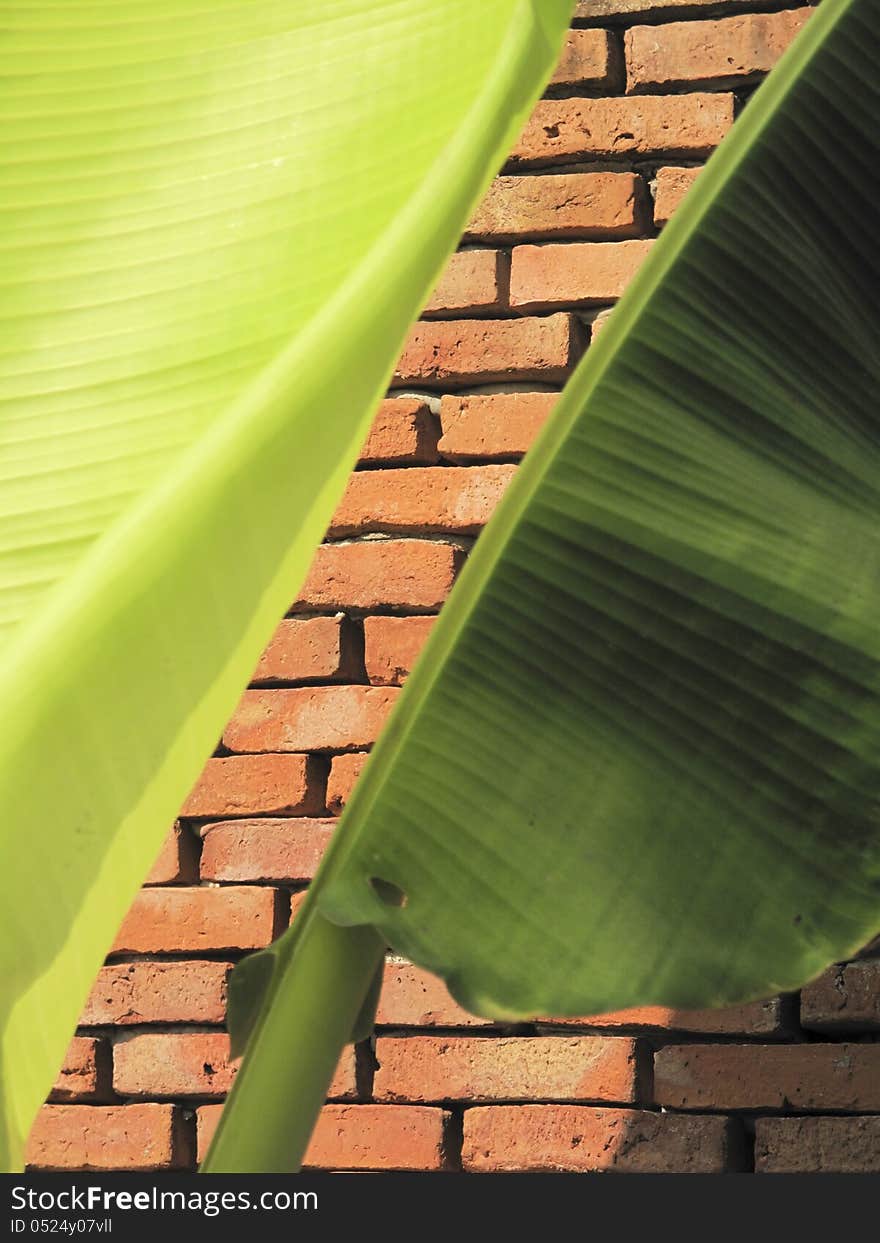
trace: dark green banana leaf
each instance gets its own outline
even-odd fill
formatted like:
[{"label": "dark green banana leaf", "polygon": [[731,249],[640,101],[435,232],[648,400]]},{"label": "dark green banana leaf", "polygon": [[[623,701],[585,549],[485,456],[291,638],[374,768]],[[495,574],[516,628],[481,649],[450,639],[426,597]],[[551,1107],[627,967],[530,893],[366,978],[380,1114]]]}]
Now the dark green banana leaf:
[{"label": "dark green banana leaf", "polygon": [[880,128],[880,4],[875,0],[826,0],[736,124],[585,359],[477,547],[354,794],[314,899],[333,922],[375,925],[396,950],[445,976],[456,999],[480,1014],[497,1017],[591,1013],[650,1002],[675,1007],[719,1005],[795,988],[864,943],[880,926],[880,340],[880,197],[873,151]]}]

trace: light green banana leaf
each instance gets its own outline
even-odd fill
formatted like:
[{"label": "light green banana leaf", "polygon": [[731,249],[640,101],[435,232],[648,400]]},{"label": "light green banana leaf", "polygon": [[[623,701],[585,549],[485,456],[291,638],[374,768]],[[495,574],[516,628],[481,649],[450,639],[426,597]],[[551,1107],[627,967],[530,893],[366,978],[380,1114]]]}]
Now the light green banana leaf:
[{"label": "light green banana leaf", "polygon": [[0,626],[3,630],[0,801],[2,808],[0,1068],[2,1164],[17,1166],[28,1129],[51,1085],[92,981],[172,819],[211,751],[277,620],[292,600],[339,496],[403,340],[481,192],[511,145],[558,57],[571,0],[180,0],[21,0],[3,13],[0,274]]},{"label": "light green banana leaf", "polygon": [[585,1014],[650,1003],[687,1008],[732,1003],[795,988],[859,947],[880,927],[880,444],[876,406],[880,383],[880,197],[872,151],[880,123],[880,0],[825,0],[712,160],[584,360],[476,547],[363,774],[294,929],[232,975],[230,1020],[239,1046],[251,1042],[207,1168],[271,1168],[272,1153],[240,1145],[256,1115],[295,1165],[303,1153],[281,1117],[301,1100],[285,1091],[283,1048],[292,1087],[309,1038],[295,1025],[300,1003],[317,1022],[320,940],[336,974],[328,992],[350,986],[349,1023],[385,940],[415,962],[442,974],[463,1006],[493,1019]]}]

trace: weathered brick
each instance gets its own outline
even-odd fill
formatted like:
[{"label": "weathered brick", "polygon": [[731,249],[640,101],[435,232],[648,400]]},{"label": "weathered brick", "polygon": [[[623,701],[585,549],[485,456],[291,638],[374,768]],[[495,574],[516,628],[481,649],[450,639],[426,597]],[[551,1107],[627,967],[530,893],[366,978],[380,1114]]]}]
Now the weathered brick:
[{"label": "weathered brick", "polygon": [[439,1170],[443,1165],[444,1114],[442,1110],[429,1108],[362,1105],[358,1106],[329,1105],[322,1110],[305,1158],[305,1167],[311,1169],[350,1170]]},{"label": "weathered brick", "polygon": [[573,29],[568,32],[560,59],[554,71],[550,85],[557,86],[612,90],[617,86],[622,76],[614,42],[609,32],[602,30],[581,30]]},{"label": "weathered brick", "polygon": [[247,752],[286,751],[357,750],[373,744],[399,691],[389,688],[349,685],[245,692],[224,734],[224,743],[230,750]]},{"label": "weathered brick", "polygon": [[880,1116],[857,1117],[822,1117],[758,1118],[755,1123],[755,1173],[809,1174],[844,1173],[880,1173]]},{"label": "weathered brick", "polygon": [[138,894],[119,930],[112,953],[157,954],[215,952],[255,949],[266,946],[281,929],[286,918],[281,893],[271,888],[239,887],[211,888],[145,889]]},{"label": "weathered brick", "polygon": [[625,1109],[594,1108],[584,1105],[526,1105],[467,1109],[464,1114],[463,1169],[469,1172],[513,1172],[536,1173],[569,1172],[672,1173],[722,1173],[736,1163],[731,1149],[729,1121],[720,1117],[680,1116]]},{"label": "weathered brick", "polygon": [[511,306],[524,311],[556,309],[560,306],[584,306],[613,301],[620,296],[648,254],[653,244],[651,240],[632,240],[619,242],[530,245],[518,246],[513,251],[511,273]]},{"label": "weathered brick", "polygon": [[411,533],[420,531],[466,535],[475,534],[485,525],[513,476],[515,468],[509,465],[491,465],[471,468],[446,467],[420,467],[362,472],[353,475],[332,520],[329,534],[335,538],[370,532]]},{"label": "weathered brick", "polygon": [[191,884],[198,878],[198,853],[196,840],[188,829],[176,823],[164,840],[159,853],[144,883],[148,885]]},{"label": "weathered brick", "polygon": [[352,753],[333,757],[327,787],[327,809],[334,814],[339,814],[345,805],[368,757],[368,753]]},{"label": "weathered brick", "polygon": [[470,248],[451,256],[436,288],[424,308],[423,315],[432,317],[456,314],[496,313],[505,310],[508,269],[508,258],[502,251]]},{"label": "weathered brick", "polygon": [[298,818],[289,820],[245,820],[205,825],[202,829],[203,844],[201,874],[203,879],[224,882],[295,882],[311,879],[330,838],[335,822],[331,819]]},{"label": "weathered brick", "polygon": [[223,1032],[164,1032],[160,1033],[125,1035],[117,1039],[114,1048],[113,1085],[118,1095],[135,1098],[166,1098],[223,1096],[229,1091],[238,1065],[229,1060],[229,1037]]},{"label": "weathered brick", "polygon": [[446,395],[442,398],[440,414],[443,432],[439,445],[441,453],[451,461],[463,462],[494,457],[507,458],[524,454],[533,442],[559,396],[552,392],[513,392],[472,395]]},{"label": "weathered brick", "polygon": [[542,1023],[559,1027],[587,1027],[597,1029],[679,1031],[693,1034],[743,1036],[767,1038],[786,1034],[782,1000],[778,998],[718,1010],[683,1011],[657,1007],[643,1007],[578,1018],[564,1018],[542,1019]]},{"label": "weathered brick", "polygon": [[252,684],[260,685],[281,682],[299,682],[349,680],[358,673],[352,629],[342,614],[334,616],[324,616],[282,620],[263,654],[251,680]]},{"label": "weathered brick", "polygon": [[26,1160],[31,1169],[48,1169],[147,1171],[186,1168],[191,1158],[181,1111],[168,1104],[140,1104],[102,1106],[88,1105],[48,1105],[41,1110],[28,1142]]},{"label": "weathered brick", "polygon": [[409,674],[434,623],[434,617],[416,617],[402,618],[381,616],[364,618],[365,664],[368,678],[372,685],[400,686]]},{"label": "weathered brick", "polygon": [[449,593],[464,559],[463,550],[452,544],[405,539],[359,541],[345,544],[326,544],[319,547],[297,603],[298,607],[370,609],[395,608],[427,612],[437,611]]},{"label": "weathered brick", "polygon": [[[121,1096],[136,1097],[202,1098],[224,1096],[230,1089],[239,1065],[239,1059],[229,1060],[229,1037],[225,1033],[207,1032],[165,1032],[121,1036],[114,1046],[114,1088]],[[354,1047],[346,1046],[331,1084],[329,1096],[339,1098],[353,1098],[357,1096]]]},{"label": "weathered brick", "polygon": [[627,30],[625,38],[628,93],[673,89],[684,86],[735,86],[751,82],[770,70],[813,12],[811,7],[791,11],[726,17],[713,21],[671,23],[660,26],[637,26]]},{"label": "weathered brick", "polygon": [[641,178],[630,172],[557,173],[540,176],[502,176],[494,179],[466,230],[466,239],[502,242],[527,240],[608,239],[632,237],[638,233],[644,222],[645,184]]},{"label": "weathered brick", "polygon": [[489,1021],[470,1014],[454,1001],[440,978],[407,962],[390,960],[385,963],[382,989],[376,1016],[376,1024],[397,1027],[473,1027],[486,1026]]},{"label": "weathered brick", "polygon": [[313,756],[294,754],[262,754],[238,756],[226,756],[209,760],[198,782],[186,802],[181,814],[188,817],[198,818],[257,815],[261,814],[314,815],[323,809],[325,795],[322,769]]},{"label": "weathered brick", "polygon": [[66,1052],[62,1067],[55,1082],[49,1099],[54,1102],[77,1101],[98,1101],[106,1098],[110,1090],[110,1056],[106,1041],[90,1037],[76,1036],[72,1040]]},{"label": "weathered brick", "polygon": [[836,1031],[867,1032],[880,1030],[880,959],[866,959],[833,967],[821,977],[801,991],[801,1023],[804,1028],[817,1031]]},{"label": "weathered brick", "polygon": [[89,1026],[127,1026],[160,1023],[181,1023],[220,1024],[225,1018],[227,980],[232,964],[212,961],[138,961],[105,966],[100,972],[81,1017],[81,1024]]},{"label": "weathered brick", "polygon": [[659,227],[667,223],[696,179],[701,169],[700,167],[663,167],[658,169],[653,183],[654,201],[654,223]]},{"label": "weathered brick", "polygon": [[794,1046],[695,1044],[665,1047],[656,1054],[654,1068],[655,1100],[658,1105],[681,1109],[753,1110],[758,1109],[871,1112],[880,1110],[880,1045],[860,1044],[807,1044]]},{"label": "weathered brick", "polygon": [[566,99],[541,101],[536,106],[511,156],[511,163],[522,166],[547,164],[622,156],[676,155],[687,158],[707,155],[718,145],[733,124],[733,96],[729,94],[694,93],[686,95],[597,99]]},{"label": "weathered brick", "polygon": [[582,346],[581,332],[576,320],[570,316],[561,314],[539,319],[434,321],[417,323],[412,329],[397,367],[395,383],[416,383],[433,387],[509,381],[561,382],[565,379]]},{"label": "weathered brick", "polygon": [[[305,1168],[335,1170],[382,1170],[425,1171],[442,1169],[444,1161],[443,1145],[445,1113],[434,1108],[361,1105],[327,1105],[321,1112],[305,1158]],[[198,1110],[198,1161],[203,1160],[219,1120],[222,1105],[205,1105]]]},{"label": "weathered brick", "polygon": [[596,23],[611,21],[629,21],[635,18],[649,19],[662,22],[678,15],[708,9],[713,11],[738,9],[751,7],[756,0],[578,0],[574,16],[575,20]]},{"label": "weathered brick", "polygon": [[437,461],[437,448],[438,430],[436,422],[427,404],[419,399],[401,397],[384,400],[380,405],[371,429],[360,455],[360,462],[367,464],[392,464],[406,462],[417,464],[431,464]]},{"label": "weathered brick", "polygon": [[378,1039],[376,1051],[378,1066],[374,1081],[374,1098],[380,1101],[411,1101],[415,1102],[516,1100],[633,1101],[636,1090],[636,1042],[621,1037],[607,1038],[602,1036],[514,1038],[425,1037],[386,1037]]}]

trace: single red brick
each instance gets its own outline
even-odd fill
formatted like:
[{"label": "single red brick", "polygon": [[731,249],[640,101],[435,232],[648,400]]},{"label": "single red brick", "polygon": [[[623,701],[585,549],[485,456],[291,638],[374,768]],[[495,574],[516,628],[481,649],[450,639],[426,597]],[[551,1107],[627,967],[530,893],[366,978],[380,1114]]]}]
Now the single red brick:
[{"label": "single red brick", "polygon": [[123,923],[113,947],[113,953],[152,954],[215,952],[256,949],[267,945],[280,930],[286,918],[281,893],[271,888],[230,886],[221,888],[202,887],[171,889],[145,889],[138,894]]},{"label": "single red brick", "polygon": [[376,1018],[377,1024],[398,1027],[471,1027],[486,1026],[488,1021],[470,1014],[452,999],[443,981],[433,974],[406,962],[390,960],[385,963],[383,982]]},{"label": "single red brick", "polygon": [[507,458],[524,454],[531,445],[560,395],[552,392],[513,392],[472,395],[445,395],[441,402],[441,422],[444,431],[438,447],[445,458],[458,462],[495,457]]},{"label": "single red brick", "polygon": [[307,1152],[305,1163],[306,1169],[428,1171],[442,1169],[445,1113],[436,1108],[363,1105],[348,1106],[329,1105],[322,1110]]},{"label": "single red brick", "polygon": [[585,1105],[524,1105],[466,1109],[462,1161],[465,1172],[577,1173],[582,1172],[658,1173],[720,1173],[732,1168],[729,1120],[719,1117],[680,1116],[627,1109],[593,1108]]},{"label": "single red brick", "polygon": [[415,383],[437,387],[507,381],[561,382],[566,378],[582,347],[580,327],[572,316],[562,314],[543,318],[527,318],[511,320],[465,320],[417,323],[412,329],[397,368],[395,383]]},{"label": "single red brick", "polygon": [[727,17],[713,21],[667,23],[661,26],[637,26],[626,31],[625,40],[628,94],[685,87],[734,86],[750,82],[769,71],[812,13],[812,7],[792,11]]},{"label": "single red brick", "polygon": [[105,966],[100,972],[80,1020],[84,1026],[125,1026],[158,1023],[222,1023],[225,1017],[227,980],[232,964],[212,961],[190,961],[176,962],[138,961]]},{"label": "single red brick", "polygon": [[336,824],[332,819],[297,818],[289,820],[258,819],[208,824],[202,827],[203,847],[200,875],[206,880],[226,882],[296,882],[312,878]]},{"label": "single red brick", "polygon": [[[229,1058],[229,1038],[225,1033],[207,1032],[164,1032],[121,1036],[114,1046],[114,1088],[119,1095],[133,1097],[223,1097],[230,1089],[240,1062]],[[354,1046],[346,1046],[329,1089],[329,1097],[351,1099],[357,1096]]]},{"label": "single red brick", "polygon": [[246,692],[224,733],[224,743],[231,751],[287,751],[356,750],[371,745],[375,740],[399,693],[396,689],[353,685]]},{"label": "single red brick", "polygon": [[496,313],[505,310],[508,267],[508,257],[502,252],[494,250],[472,249],[452,254],[438,284],[423,311],[426,318],[456,314]]},{"label": "single red brick", "polygon": [[[223,1032],[164,1032],[121,1036],[114,1045],[114,1089],[124,1097],[222,1097],[229,1091],[241,1060],[229,1058],[229,1037]],[[355,1098],[357,1094],[354,1046],[346,1046],[332,1081],[329,1096],[337,1098]]]},{"label": "single red brick", "polygon": [[171,831],[166,837],[159,853],[144,883],[148,885],[189,884],[196,880],[198,875],[198,858],[197,843],[191,832],[179,824],[175,824]]},{"label": "single red brick", "polygon": [[694,182],[701,169],[700,167],[664,167],[657,170],[653,184],[654,196],[654,222],[658,227],[667,223]]},{"label": "single red brick", "polygon": [[187,1168],[191,1159],[181,1111],[170,1104],[141,1104],[101,1106],[91,1105],[48,1105],[41,1110],[30,1136],[26,1156],[28,1167],[35,1169],[50,1169],[143,1171]]},{"label": "single red brick", "polygon": [[400,463],[431,464],[437,461],[438,428],[429,406],[419,398],[402,398],[385,399],[379,407],[370,432],[360,454],[360,461],[371,465]]},{"label": "single red brick", "polygon": [[541,1019],[542,1023],[559,1027],[584,1027],[615,1030],[628,1029],[675,1031],[708,1035],[736,1035],[766,1038],[786,1034],[781,998],[772,999],[718,1010],[683,1011],[657,1007],[636,1008],[586,1017]]},{"label": "single red brick", "polygon": [[229,755],[209,760],[197,784],[184,805],[181,815],[195,818],[247,816],[262,814],[314,815],[324,809],[324,784],[321,767],[313,756],[298,754]]},{"label": "single red brick", "polygon": [[801,1025],[806,1029],[818,1031],[835,1031],[868,1032],[880,1030],[880,959],[864,959],[834,967],[801,991]]},{"label": "single red brick", "polygon": [[124,1035],[117,1039],[114,1048],[113,1087],[120,1096],[138,1098],[205,1097],[225,1095],[230,1089],[238,1063],[229,1060],[229,1038],[224,1032],[166,1032],[160,1033]]},{"label": "single red brick", "polygon": [[633,240],[624,242],[551,244],[539,246],[518,246],[513,251],[511,274],[511,306],[523,310],[551,309],[561,305],[582,306],[612,301],[619,297],[648,254],[652,244],[652,240]]},{"label": "single red brick", "polygon": [[687,95],[598,99],[565,99],[540,101],[536,106],[511,156],[511,163],[520,166],[549,164],[614,156],[676,155],[687,158],[706,155],[717,146],[733,124],[733,95],[696,93]]},{"label": "single red brick", "polygon": [[494,179],[465,232],[466,239],[501,242],[526,240],[597,239],[625,238],[637,235],[644,222],[645,184],[641,178],[630,172],[600,172],[596,173],[572,173],[537,176],[502,176]]},{"label": "single red brick", "polygon": [[352,753],[333,757],[327,788],[327,810],[336,815],[340,813],[351,794],[354,784],[361,772],[368,757],[368,753]]},{"label": "single red brick", "polygon": [[617,48],[609,31],[601,30],[583,30],[573,29],[568,32],[561,56],[550,81],[551,86],[614,90],[621,83],[622,69],[617,52]]},{"label": "single red brick", "polygon": [[354,473],[332,520],[329,534],[334,537],[380,531],[395,533],[431,532],[469,535],[478,533],[488,520],[514,474],[515,467],[508,465],[491,465],[467,468],[442,467],[408,468]]},{"label": "single red brick", "polygon": [[350,679],[358,673],[351,628],[342,614],[331,617],[327,616],[282,620],[263,654],[251,680],[256,685],[285,682],[333,681]]},{"label": "single red brick", "polygon": [[325,544],[318,548],[310,572],[297,603],[299,607],[369,609],[394,608],[431,612],[437,611],[450,591],[464,558],[462,549],[452,544],[410,539],[368,540],[344,544]]},{"label": "single red brick", "polygon": [[880,1116],[863,1116],[859,1117],[822,1117],[758,1118],[755,1123],[755,1173],[809,1174],[844,1173],[880,1173]]},{"label": "single red brick", "polygon": [[[443,1138],[445,1115],[442,1110],[429,1108],[362,1105],[326,1105],[320,1114],[305,1160],[306,1169],[351,1170],[437,1170],[443,1167]],[[203,1161],[220,1118],[222,1105],[204,1105],[198,1111],[198,1161]]]},{"label": "single red brick", "polygon": [[49,1101],[106,1100],[110,1088],[110,1056],[106,1041],[89,1037],[75,1036],[67,1049],[64,1061],[51,1093]]},{"label": "single red brick", "polygon": [[372,685],[400,686],[409,674],[421,649],[426,641],[436,618],[430,616],[401,618],[376,616],[364,618],[365,654],[365,664],[368,678]]},{"label": "single red brick", "polygon": [[854,1044],[807,1044],[794,1046],[693,1044],[665,1047],[656,1054],[654,1068],[655,1100],[658,1105],[679,1109],[769,1109],[870,1112],[880,1110],[880,1045]]},{"label": "single red brick", "polygon": [[599,1036],[487,1038],[483,1037],[380,1037],[376,1051],[378,1067],[374,1081],[374,1098],[380,1101],[473,1101],[546,1099],[584,1101],[592,1100],[633,1101],[636,1089],[636,1042],[620,1037],[608,1038]]}]

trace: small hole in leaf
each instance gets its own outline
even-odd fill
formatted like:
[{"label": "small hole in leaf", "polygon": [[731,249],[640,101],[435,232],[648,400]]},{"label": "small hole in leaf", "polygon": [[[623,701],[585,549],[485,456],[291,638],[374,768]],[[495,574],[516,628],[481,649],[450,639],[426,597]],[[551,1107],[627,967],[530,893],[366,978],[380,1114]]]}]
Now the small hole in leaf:
[{"label": "small hole in leaf", "polygon": [[385,905],[400,908],[406,907],[408,899],[406,894],[398,885],[379,877],[372,877],[369,882],[377,896]]}]

